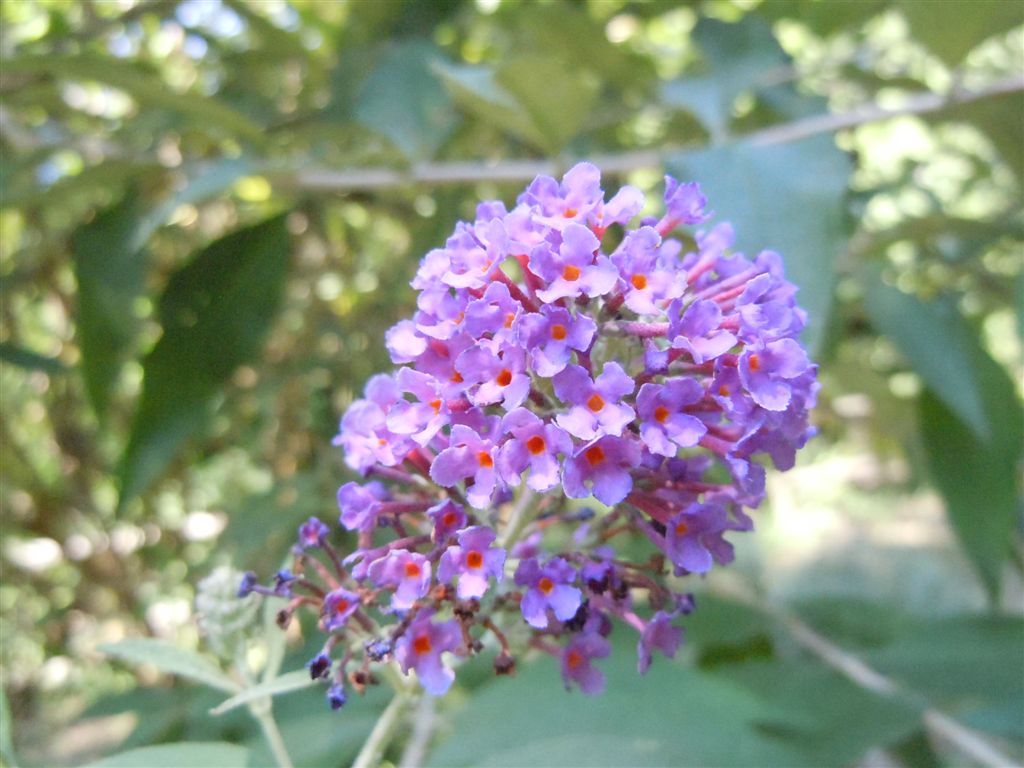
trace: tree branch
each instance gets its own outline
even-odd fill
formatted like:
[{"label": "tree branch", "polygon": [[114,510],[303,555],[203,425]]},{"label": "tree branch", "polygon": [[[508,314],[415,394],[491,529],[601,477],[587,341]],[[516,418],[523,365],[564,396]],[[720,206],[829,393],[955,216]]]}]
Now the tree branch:
[{"label": "tree branch", "polygon": [[[417,163],[406,169],[372,168],[356,168],[344,170],[306,170],[268,174],[276,185],[286,188],[335,192],[376,190],[413,185],[455,185],[482,182],[527,182],[539,175],[557,175],[575,163],[575,159],[535,159],[485,162],[458,161]],[[817,134],[828,133],[901,116],[931,113],[954,106],[1024,91],[1024,76],[1016,75],[1001,79],[975,91],[956,89],[948,94],[922,93],[911,96],[898,108],[884,108],[873,104],[842,113],[826,114],[803,119],[736,137],[731,141],[768,145],[797,141]],[[702,151],[706,148],[672,146],[663,148],[592,156],[588,159],[608,174],[622,174],[641,168],[660,168],[669,157]]]}]

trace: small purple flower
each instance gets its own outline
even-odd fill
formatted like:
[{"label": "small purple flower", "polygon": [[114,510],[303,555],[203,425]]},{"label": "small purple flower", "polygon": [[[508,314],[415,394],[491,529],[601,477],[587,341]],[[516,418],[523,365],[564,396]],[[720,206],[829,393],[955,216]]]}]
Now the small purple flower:
[{"label": "small purple flower", "polygon": [[657,231],[650,227],[643,227],[629,233],[612,257],[625,287],[624,303],[627,308],[639,314],[661,314],[661,307],[658,302],[679,297],[685,288],[675,264],[665,266],[659,263],[661,238]]},{"label": "small purple flower", "polygon": [[539,492],[547,491],[559,484],[560,466],[558,455],[570,455],[574,446],[568,434],[553,424],[547,424],[532,412],[523,407],[507,413],[502,422],[502,430],[511,437],[502,445],[498,455],[498,467],[504,480],[512,485],[518,485],[523,471],[529,466],[531,474],[527,480],[528,487]]},{"label": "small purple flower", "polygon": [[282,597],[291,597],[291,583],[295,581],[297,577],[288,569],[281,569],[275,575],[274,586],[273,591],[275,595]]},{"label": "small purple flower", "polygon": [[632,488],[632,477],[630,471],[639,464],[641,451],[636,440],[612,437],[604,437],[581,448],[574,457],[567,460],[563,474],[563,485],[566,495],[572,498],[586,498],[592,492],[586,487],[589,481],[594,496],[607,506],[614,506],[624,500]]},{"label": "small purple flower", "polygon": [[655,648],[668,658],[673,659],[683,639],[683,629],[671,625],[671,621],[675,618],[676,613],[668,613],[659,610],[645,625],[637,644],[638,663],[637,668],[639,674],[645,674],[652,662],[652,652]]},{"label": "small purple flower", "polygon": [[517,585],[530,587],[523,596],[520,607],[524,618],[531,626],[540,629],[547,628],[549,621],[547,612],[550,607],[558,621],[568,621],[574,617],[582,601],[582,592],[577,588],[570,585],[576,580],[576,571],[568,562],[561,558],[554,558],[541,567],[535,558],[521,560],[513,578]]},{"label": "small purple flower", "polygon": [[666,527],[666,552],[672,562],[678,567],[694,573],[706,573],[711,569],[713,562],[713,553],[728,523],[726,509],[718,504],[694,503],[671,518]]},{"label": "small purple flower", "polygon": [[562,298],[573,298],[584,295],[592,298],[607,294],[613,289],[618,278],[618,271],[606,256],[598,255],[600,243],[591,230],[578,224],[570,224],[562,231],[562,242],[556,249],[549,243],[544,243],[534,248],[530,255],[530,270],[547,282],[547,288],[537,291],[537,297],[544,301],[550,303]]},{"label": "small purple flower", "polygon": [[453,578],[458,577],[457,594],[461,600],[479,598],[487,591],[489,577],[500,583],[502,579],[506,553],[504,549],[492,546],[496,536],[493,530],[485,526],[473,526],[460,532],[457,545],[451,546],[444,552],[438,566],[438,581],[446,583],[451,582]]},{"label": "small purple flower", "polygon": [[795,379],[809,369],[810,365],[805,349],[794,339],[784,338],[776,341],[749,345],[740,356],[739,365],[739,377],[745,388],[757,404],[770,411],[783,411],[790,403],[792,387],[790,380]]},{"label": "small purple flower", "polygon": [[373,531],[377,524],[377,516],[382,502],[388,498],[388,493],[384,486],[375,480],[363,485],[353,482],[348,483],[340,487],[337,494],[338,505],[341,511],[340,522],[347,530]]},{"label": "small purple flower", "polygon": [[611,650],[610,643],[597,632],[584,632],[573,637],[564,650],[561,657],[562,675],[568,690],[574,682],[585,695],[597,695],[603,692],[605,685],[605,675],[591,664],[593,659],[607,657]]},{"label": "small purple flower", "polygon": [[483,406],[501,402],[506,411],[520,406],[529,394],[531,384],[530,376],[525,372],[526,363],[525,353],[521,348],[511,347],[499,352],[494,351],[480,344],[463,352],[456,362],[456,368],[462,376],[467,385],[478,385],[469,391],[469,399],[474,405]]},{"label": "small purple flower", "polygon": [[699,419],[682,411],[685,406],[695,404],[703,398],[704,390],[695,379],[670,379],[663,385],[647,383],[642,386],[637,396],[637,406],[641,420],[641,438],[651,452],[671,458],[675,456],[679,449],[695,446],[707,431],[707,426]]},{"label": "small purple flower", "polygon": [[304,549],[311,548],[316,548],[323,545],[329,532],[328,526],[319,520],[317,517],[313,516],[299,527],[298,532],[299,546]]},{"label": "small purple flower", "polygon": [[684,308],[681,300],[673,301],[668,310],[670,320],[668,336],[674,348],[686,350],[697,364],[716,358],[731,349],[736,343],[736,337],[730,332],[721,328],[722,318],[721,308],[716,302],[708,300],[696,301]]},{"label": "small purple flower", "polygon": [[431,579],[431,564],[424,555],[402,549],[390,551],[387,556],[376,560],[369,566],[368,576],[373,583],[379,586],[386,586],[394,588],[390,606],[393,611],[405,611],[412,607],[415,601],[425,596],[429,590]]},{"label": "small purple flower", "polygon": [[402,391],[412,394],[417,398],[417,402],[410,402],[403,399],[398,401],[388,410],[386,420],[387,428],[396,434],[409,436],[420,445],[427,445],[430,441],[449,421],[449,411],[447,407],[447,393],[443,384],[432,375],[409,368],[401,368],[395,378]]},{"label": "small purple flower", "polygon": [[258,577],[254,572],[248,571],[243,574],[237,593],[237,597],[241,599],[246,597],[253,593],[258,584]]},{"label": "small purple flower", "polygon": [[698,224],[707,220],[708,216],[705,211],[706,199],[697,183],[681,183],[667,174],[665,180],[666,187],[664,196],[666,208],[666,213],[659,227],[660,231],[665,232],[670,231],[680,224],[689,225]]},{"label": "small purple flower", "polygon": [[498,448],[491,440],[483,438],[473,429],[460,425],[452,427],[449,447],[439,453],[435,458],[430,468],[430,477],[438,484],[445,487],[451,487],[468,478],[472,478],[472,484],[467,489],[466,496],[471,505],[478,509],[486,508],[489,504],[495,488],[497,475],[494,465]]},{"label": "small purple flower", "polygon": [[410,670],[415,670],[421,683],[428,694],[439,696],[447,692],[454,680],[454,672],[443,664],[441,657],[442,652],[454,652],[462,645],[462,636],[456,621],[452,620],[437,623],[431,622],[431,612],[421,612],[396,642],[395,655],[404,674],[408,675]]},{"label": "small purple flower", "polygon": [[571,434],[583,440],[590,440],[605,435],[619,436],[636,415],[631,407],[619,401],[635,390],[635,383],[616,362],[608,362],[596,380],[592,380],[582,367],[574,365],[568,366],[553,378],[555,393],[562,401],[572,405],[569,411],[558,415],[555,419],[559,425]]},{"label": "small purple flower", "polygon": [[596,332],[596,323],[585,314],[572,314],[564,308],[554,305],[544,305],[539,313],[522,314],[515,325],[521,341],[529,351],[531,365],[538,376],[551,377],[564,369],[571,359],[572,349],[583,353],[590,347]]},{"label": "small purple flower", "polygon": [[325,632],[333,632],[344,627],[351,615],[360,607],[361,599],[359,594],[340,588],[331,591],[325,596],[321,612],[321,620]]},{"label": "small purple flower", "polygon": [[464,324],[467,331],[479,340],[489,334],[494,340],[502,342],[511,340],[515,323],[522,311],[522,305],[510,295],[509,289],[504,283],[494,282],[489,285],[480,299],[470,301],[466,308]]},{"label": "small purple flower", "polygon": [[446,540],[458,530],[466,526],[467,518],[463,507],[447,499],[428,509],[428,514],[433,521],[432,540],[438,544]]},{"label": "small purple flower", "polygon": [[339,434],[333,439],[333,444],[342,446],[348,466],[364,475],[375,464],[393,466],[399,463],[412,446],[410,441],[389,431],[386,426],[386,415],[388,410],[401,399],[401,392],[393,377],[386,375],[376,375],[367,382],[363,398],[352,403],[341,421]]}]

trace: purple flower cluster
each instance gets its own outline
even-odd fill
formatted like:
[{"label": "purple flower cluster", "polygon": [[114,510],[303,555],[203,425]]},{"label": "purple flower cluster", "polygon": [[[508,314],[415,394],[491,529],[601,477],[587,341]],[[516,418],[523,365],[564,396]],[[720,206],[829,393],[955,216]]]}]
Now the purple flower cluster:
[{"label": "purple flower cluster", "polygon": [[[339,488],[340,525],[355,535],[356,547],[344,557],[329,544],[327,527],[314,517],[301,527],[289,580],[263,589],[293,597],[282,622],[301,604],[315,605],[329,640],[310,671],[329,678],[334,645],[344,647],[329,695],[331,706],[342,706],[345,680],[358,689],[374,679],[371,666],[393,658],[407,675],[412,669],[430,694],[443,694],[455,680],[451,660],[495,647],[497,673],[513,671],[512,645],[558,656],[566,685],[596,694],[605,682],[596,661],[610,654],[608,636],[617,622],[637,632],[638,669],[646,672],[655,650],[671,658],[683,638],[677,619],[694,607],[691,597],[670,590],[665,577],[704,573],[734,557],[726,535],[753,527],[745,509],[757,507],[764,497],[764,456],[785,470],[812,433],[807,420],[817,392],[816,370],[797,338],[806,321],[777,254],[765,250],[752,260],[733,250],[733,229],[726,223],[672,238],[678,227],[704,224],[708,217],[699,187],[667,178],[663,216],[636,220],[645,202],[640,191],[628,185],[606,201],[597,168],[582,162],[558,180],[539,176],[509,211],[500,201],[480,204],[475,221],[460,223],[445,245],[426,254],[411,285],[418,290],[417,312],[388,331],[385,342],[398,371],[375,376],[344,415],[337,440],[350,467],[368,480]],[[616,558],[615,540],[631,536],[646,540],[650,556],[640,563]],[[593,498],[604,507],[598,514],[583,514],[569,499]],[[558,525],[571,535],[544,535]]]}]

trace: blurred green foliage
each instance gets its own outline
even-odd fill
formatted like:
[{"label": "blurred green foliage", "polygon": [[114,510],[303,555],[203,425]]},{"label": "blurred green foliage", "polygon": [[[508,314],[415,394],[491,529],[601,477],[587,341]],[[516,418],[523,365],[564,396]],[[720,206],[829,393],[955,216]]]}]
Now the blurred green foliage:
[{"label": "blurred green foliage", "polygon": [[[313,513],[329,519],[345,471],[330,441],[340,414],[371,373],[388,368],[383,330],[411,310],[414,265],[484,198],[511,200],[538,167],[559,171],[581,158],[606,166],[607,188],[626,181],[654,191],[664,171],[701,182],[719,216],[734,223],[744,250],[780,249],[811,318],[806,338],[822,362],[821,436],[807,454],[795,511],[777,496],[764,521],[764,542],[737,571],[761,588],[756,608],[709,598],[691,619],[688,659],[638,682],[626,647],[609,660],[610,694],[595,704],[559,698],[553,669],[525,665],[516,681],[480,681],[446,701],[435,764],[854,764],[873,748],[907,767],[961,763],[965,756],[923,731],[922,711],[939,706],[1020,760],[1024,714],[1021,596],[1021,359],[1024,6],[1000,0],[757,0],[540,2],[240,0],[6,0],[0,7],[0,342],[2,525],[0,762],[54,765],[140,747],[108,764],[262,764],[270,760],[254,724],[237,711],[216,720],[206,713],[224,696],[162,679],[151,664],[137,676],[97,651],[98,644],[144,633],[194,649],[193,585],[218,562],[271,569],[284,556],[296,522]],[[828,578],[826,562],[859,546],[852,537],[818,551],[788,596],[768,587],[796,553],[820,503],[848,511],[854,529],[895,519],[936,540],[910,508],[930,487],[942,495],[952,533],[985,591],[905,601],[912,585],[885,583],[887,572],[922,574],[908,548],[875,546],[856,577]],[[338,717],[310,693],[293,695],[278,719],[298,764],[342,765],[356,752],[384,701],[376,692]],[[788,611],[897,682],[895,698],[857,687],[794,644]],[[827,474],[853,456],[869,457],[869,477]],[[955,552],[944,548],[942,585],[964,581]],[[298,667],[309,651],[293,636],[284,670]],[[796,529],[774,525],[786,513],[800,517]]]}]

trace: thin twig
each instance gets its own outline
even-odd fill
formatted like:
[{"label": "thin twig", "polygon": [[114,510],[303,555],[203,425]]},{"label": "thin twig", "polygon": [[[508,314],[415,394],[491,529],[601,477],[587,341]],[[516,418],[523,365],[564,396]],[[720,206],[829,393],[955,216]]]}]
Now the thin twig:
[{"label": "thin twig", "polygon": [[413,698],[407,689],[399,688],[389,704],[377,721],[370,735],[365,742],[351,768],[376,768],[380,765],[382,757],[390,744],[395,732],[402,721]]},{"label": "thin twig", "polygon": [[418,768],[423,765],[434,731],[437,720],[435,710],[435,698],[425,694],[421,698],[414,717],[412,731],[399,763],[399,768]]},{"label": "thin twig", "polygon": [[[292,172],[268,172],[274,183],[283,188],[329,191],[373,190],[420,184],[430,186],[484,182],[515,182],[528,181],[539,175],[556,175],[576,162],[564,158],[475,162],[417,163],[407,169],[357,168],[336,171],[311,169]],[[890,108],[869,105],[843,113],[832,113],[803,119],[736,137],[732,141],[768,145],[796,141],[813,135],[832,132],[905,115],[924,114],[993,97],[1024,91],[1024,76],[1015,75],[994,82],[983,88],[973,91],[958,89],[946,94],[928,92],[910,95],[900,107]],[[607,174],[621,174],[641,168],[659,168],[667,158],[702,151],[706,148],[673,146],[660,148],[587,157]]]}]

